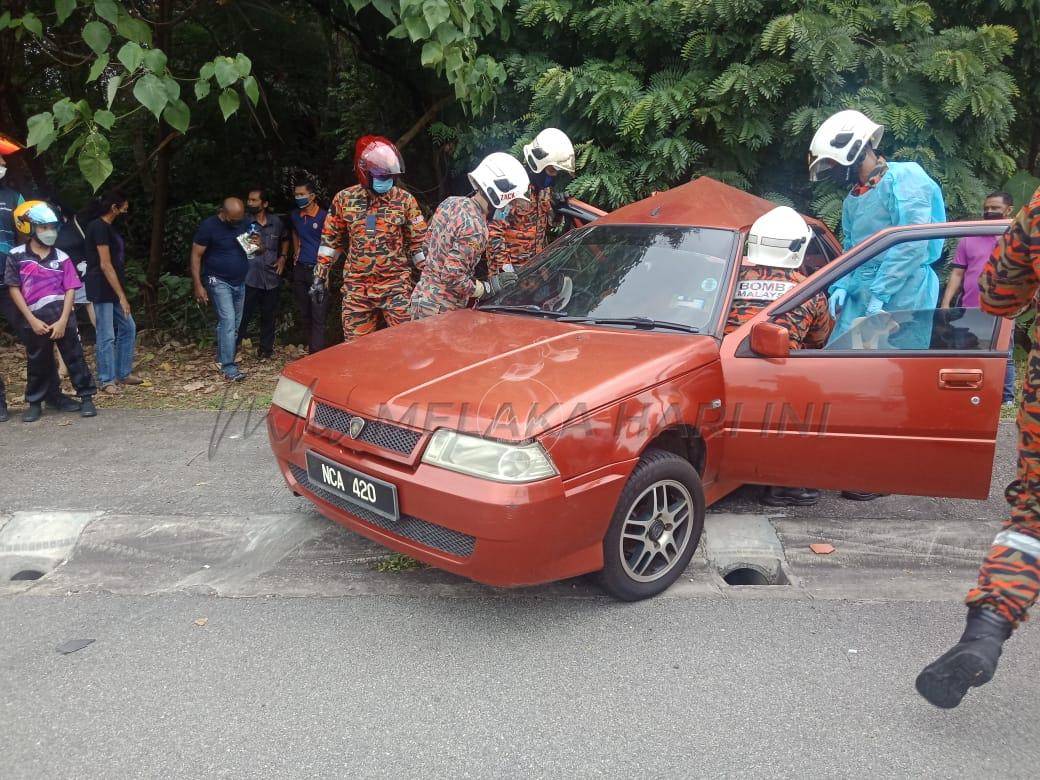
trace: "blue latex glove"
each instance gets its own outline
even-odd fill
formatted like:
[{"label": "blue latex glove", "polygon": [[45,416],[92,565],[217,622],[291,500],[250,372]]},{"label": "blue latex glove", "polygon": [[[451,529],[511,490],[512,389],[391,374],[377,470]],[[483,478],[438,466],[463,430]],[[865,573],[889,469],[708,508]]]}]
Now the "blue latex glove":
[{"label": "blue latex glove", "polygon": [[883,311],[883,302],[878,298],[872,295],[866,308],[865,316],[873,316]]},{"label": "blue latex glove", "polygon": [[838,319],[838,310],[844,306],[847,298],[847,291],[841,288],[838,288],[830,295],[828,303],[829,311],[832,319]]}]

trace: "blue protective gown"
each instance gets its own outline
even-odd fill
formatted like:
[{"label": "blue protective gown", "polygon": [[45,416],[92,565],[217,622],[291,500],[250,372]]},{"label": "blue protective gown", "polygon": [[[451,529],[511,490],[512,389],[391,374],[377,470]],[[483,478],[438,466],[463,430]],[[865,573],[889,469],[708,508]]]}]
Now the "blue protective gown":
[{"label": "blue protective gown", "polygon": [[[926,241],[913,241],[900,244],[860,266],[853,272],[831,285],[830,292],[842,287],[848,294],[828,343],[834,341],[848,331],[855,319],[865,316],[866,309],[872,295],[881,300],[885,311],[923,311],[936,309],[939,293],[939,280],[931,265],[939,259],[945,242],[941,239]],[[945,222],[946,216],[942,191],[918,163],[889,162],[887,171],[877,185],[862,195],[849,194],[844,201],[842,219],[844,247],[846,251],[883,229],[893,226]],[[930,341],[930,316],[915,318],[916,326],[906,327],[890,341],[904,349],[928,349]]]}]

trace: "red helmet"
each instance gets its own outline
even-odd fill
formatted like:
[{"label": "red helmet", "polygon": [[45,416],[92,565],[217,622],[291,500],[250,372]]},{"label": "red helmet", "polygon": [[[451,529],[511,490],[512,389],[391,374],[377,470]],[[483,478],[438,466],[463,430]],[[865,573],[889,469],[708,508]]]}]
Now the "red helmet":
[{"label": "red helmet", "polygon": [[382,178],[402,174],[405,167],[400,154],[396,147],[389,139],[379,136],[363,136],[357,141],[355,151],[355,173],[360,184],[367,188],[372,188],[372,177]]}]

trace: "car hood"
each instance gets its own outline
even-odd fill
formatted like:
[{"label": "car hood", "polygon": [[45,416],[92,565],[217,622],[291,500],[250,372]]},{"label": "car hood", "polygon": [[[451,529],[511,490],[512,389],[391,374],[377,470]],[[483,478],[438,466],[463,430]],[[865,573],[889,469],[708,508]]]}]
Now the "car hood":
[{"label": "car hood", "polygon": [[428,431],[446,427],[507,440],[528,440],[571,419],[718,359],[717,343],[712,337],[660,332],[635,331],[560,323],[535,317],[462,310],[373,333],[351,343],[335,346],[286,366],[285,375],[313,387],[314,397],[361,415]]}]

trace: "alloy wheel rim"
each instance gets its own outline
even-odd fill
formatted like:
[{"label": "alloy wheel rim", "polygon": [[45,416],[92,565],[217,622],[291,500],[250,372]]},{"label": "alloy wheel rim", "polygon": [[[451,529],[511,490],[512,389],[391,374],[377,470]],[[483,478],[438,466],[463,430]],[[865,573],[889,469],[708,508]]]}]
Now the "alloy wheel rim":
[{"label": "alloy wheel rim", "polygon": [[692,526],[693,499],[689,491],[682,483],[672,480],[661,480],[646,488],[632,504],[623,523],[619,546],[621,561],[627,576],[636,582],[653,582],[670,573],[689,545]]}]

